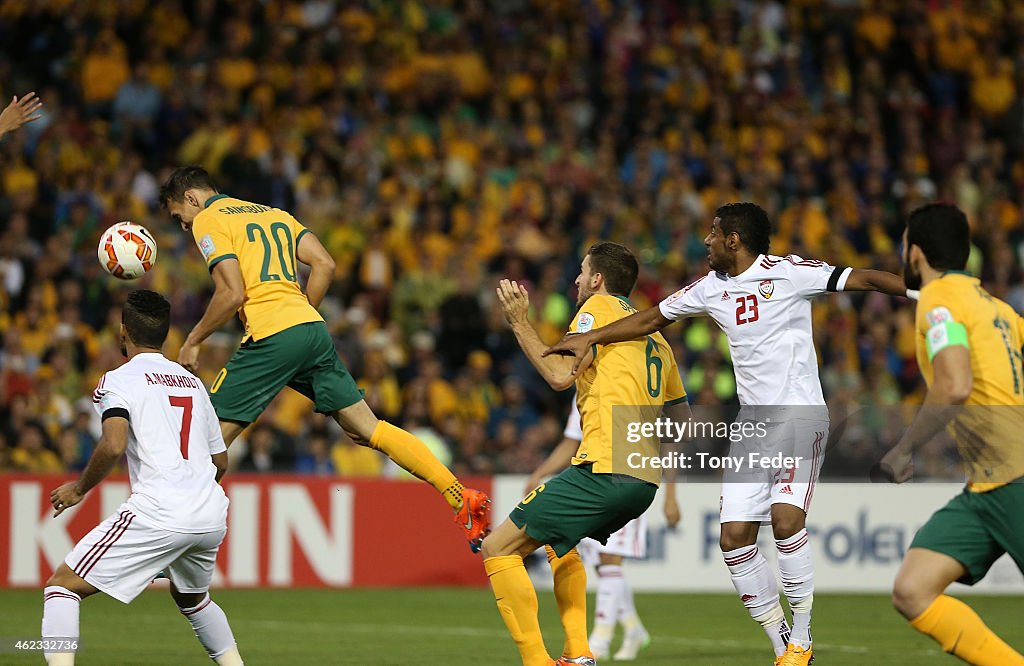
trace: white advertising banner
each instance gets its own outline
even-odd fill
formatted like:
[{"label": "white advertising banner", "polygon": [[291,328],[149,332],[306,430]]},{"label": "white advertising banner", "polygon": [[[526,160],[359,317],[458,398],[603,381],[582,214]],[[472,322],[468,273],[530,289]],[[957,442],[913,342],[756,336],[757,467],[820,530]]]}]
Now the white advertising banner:
[{"label": "white advertising banner", "polygon": [[[816,589],[821,592],[889,592],[905,551],[919,527],[948,500],[962,490],[962,484],[910,484],[899,486],[884,484],[823,482],[816,487],[807,525],[814,551]],[[648,513],[648,558],[629,562],[625,564],[631,587],[641,591],[733,592],[733,588],[719,549],[719,484],[707,482],[679,484],[677,494],[684,519],[674,531],[667,531],[662,511],[662,489]],[[1024,577],[1007,555],[995,564],[984,580],[971,588],[955,585],[952,592],[1024,594]],[[524,476],[504,476],[494,478],[494,521],[499,524],[523,496]],[[776,553],[770,528],[763,527],[760,536],[760,549],[773,564]],[[551,585],[546,565],[530,571],[538,585]]]}]

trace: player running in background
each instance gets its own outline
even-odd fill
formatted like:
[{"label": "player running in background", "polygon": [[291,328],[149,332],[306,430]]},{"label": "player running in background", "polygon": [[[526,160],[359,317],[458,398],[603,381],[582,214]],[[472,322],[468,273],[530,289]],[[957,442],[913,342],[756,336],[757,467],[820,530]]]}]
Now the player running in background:
[{"label": "player running in background", "polygon": [[[757,443],[757,449],[798,453],[803,464],[790,470],[768,470],[722,481],[720,545],[735,588],[752,617],[763,626],[775,649],[776,662],[794,666],[809,663],[813,655],[810,625],[814,584],[811,551],[805,523],[828,432],[828,416],[822,392],[813,342],[810,299],[823,293],[846,290],[874,290],[901,296],[908,294],[901,277],[886,272],[835,267],[819,261],[769,255],[771,224],[765,211],[753,203],[731,203],[718,208],[705,242],[712,271],[649,309],[579,335],[567,336],[544,355],[569,352],[579,365],[592,346],[636,339],[657,332],[683,317],[710,315],[727,336],[743,415],[753,406],[772,406],[767,440]],[[775,575],[755,544],[761,524],[771,522],[778,552],[780,576],[793,616],[792,634],[779,600]],[[729,454],[747,456],[741,441]]]},{"label": "player running in background", "polygon": [[990,295],[974,277],[964,271],[970,250],[970,230],[966,216],[954,206],[932,203],[914,211],[909,218],[902,245],[906,285],[921,289],[916,318],[917,359],[928,387],[922,409],[900,441],[882,460],[881,470],[899,483],[912,476],[912,453],[948,426],[966,465],[967,488],[933,515],[915,535],[895,580],[892,603],[915,629],[933,638],[947,652],[975,665],[1007,666],[1024,664],[1024,657],[996,636],[968,605],[943,593],[953,581],[971,585],[982,579],[997,559],[1007,552],[1024,573],[1024,448],[1019,440],[1024,429],[1024,371],[1020,352],[1024,339],[1024,321],[1008,304]]},{"label": "player running in background", "polygon": [[[42,627],[43,638],[78,638],[80,601],[99,591],[128,604],[164,569],[170,581],[170,594],[211,658],[222,666],[236,666],[242,664],[227,617],[208,592],[218,550],[225,534],[228,500],[218,482],[228,468],[227,452],[209,396],[201,381],[160,353],[170,325],[170,305],[162,296],[149,290],[131,291],[124,306],[120,332],[122,351],[129,361],[101,378],[93,398],[102,419],[102,436],[79,480],[62,485],[50,493],[55,517],[77,504],[108,475],[126,453],[132,493],[125,503],[76,545],[45,585]],[[49,666],[73,665],[75,652],[46,652]]]},{"label": "player running in background", "polygon": [[[631,453],[652,457],[659,455],[659,444],[655,438],[643,438],[632,444],[614,436],[613,418],[618,425],[657,417],[667,405],[668,416],[685,421],[690,415],[686,397],[672,351],[660,334],[592,348],[575,374],[572,358],[540,356],[545,347],[528,318],[528,294],[517,283],[502,279],[497,292],[503,311],[525,354],[552,388],[563,391],[575,383],[583,433],[582,442],[568,469],[531,491],[483,543],[484,564],[501,614],[519,650],[524,666],[549,666],[553,663],[543,642],[537,616],[538,600],[522,559],[544,545],[552,568],[554,590],[566,639],[558,664],[595,664],[586,632],[586,572],[575,545],[588,536],[602,543],[649,507],[656,493],[661,471],[653,468],[634,469],[625,462]],[[589,248],[577,279],[579,312],[570,329],[574,333],[612,322],[636,311],[627,299],[638,277],[638,261],[626,247],[602,241]]]},{"label": "player running in background", "polygon": [[[398,465],[438,490],[456,513],[455,522],[462,528],[475,553],[489,526],[490,501],[485,493],[464,488],[448,468],[443,465],[417,437],[374,416],[338,354],[324,320],[316,308],[327,293],[336,265],[317,237],[284,210],[235,199],[219,193],[208,173],[199,166],[175,168],[161,188],[160,200],[175,221],[192,234],[210,270],[216,288],[205,313],[186,338],[177,361],[194,371],[201,343],[238,313],[246,329],[241,345],[215,379],[210,390],[225,442],[229,444],[260,415],[286,385],[312,400],[318,412],[331,415],[356,443],[382,451]],[[297,261],[312,267],[304,293],[297,280]]]},{"label": "player running in background", "polygon": [[[623,641],[613,660],[626,661],[635,659],[639,651],[649,645],[650,637],[636,611],[633,594],[622,567],[625,558],[642,559],[646,557],[647,543],[647,525],[646,514],[642,514],[609,537],[606,546],[590,538],[583,539],[577,548],[584,563],[594,565],[598,575],[594,624],[589,640],[590,648],[596,660],[608,657],[616,623],[622,624],[624,631]],[[583,439],[581,420],[574,396],[573,405],[564,430],[563,438],[537,470],[528,479],[524,493],[527,494],[547,478],[560,472],[569,466]],[[675,527],[681,518],[673,483],[666,483],[664,510],[668,527]]]}]

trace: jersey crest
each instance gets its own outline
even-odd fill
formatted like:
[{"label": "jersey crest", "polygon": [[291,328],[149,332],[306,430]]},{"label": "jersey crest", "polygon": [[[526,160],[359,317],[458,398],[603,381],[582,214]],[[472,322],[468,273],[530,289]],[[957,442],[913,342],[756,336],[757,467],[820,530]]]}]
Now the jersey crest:
[{"label": "jersey crest", "polygon": [[767,300],[771,298],[774,288],[774,282],[770,279],[766,279],[759,283],[758,287],[758,291],[763,298]]}]

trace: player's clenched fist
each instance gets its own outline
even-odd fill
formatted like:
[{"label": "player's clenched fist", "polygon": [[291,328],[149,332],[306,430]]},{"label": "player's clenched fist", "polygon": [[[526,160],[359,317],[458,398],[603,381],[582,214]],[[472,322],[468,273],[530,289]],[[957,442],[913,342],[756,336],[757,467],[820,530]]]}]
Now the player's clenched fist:
[{"label": "player's clenched fist", "polygon": [[512,325],[526,322],[528,318],[529,300],[527,290],[515,281],[502,278],[496,290],[498,299],[501,304],[505,318]]}]

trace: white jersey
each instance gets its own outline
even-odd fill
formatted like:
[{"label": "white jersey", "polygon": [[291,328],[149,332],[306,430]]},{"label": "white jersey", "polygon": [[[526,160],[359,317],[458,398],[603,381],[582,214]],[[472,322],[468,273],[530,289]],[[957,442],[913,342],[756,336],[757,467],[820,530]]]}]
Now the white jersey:
[{"label": "white jersey", "polygon": [[102,377],[93,395],[96,408],[103,418],[121,416],[128,419],[130,428],[126,453],[131,484],[131,495],[125,506],[154,526],[173,532],[196,533],[216,531],[225,528],[228,500],[221,487],[216,481],[216,470],[210,455],[226,451],[218,421],[206,390],[201,381],[178,364],[157,353],[142,353]]},{"label": "white jersey", "polygon": [[568,417],[562,437],[582,442],[583,434],[581,424],[581,418],[574,395],[572,402],[571,412]]},{"label": "white jersey", "polygon": [[741,405],[787,406],[824,405],[812,332],[812,313],[810,299],[828,291],[842,291],[852,269],[840,269],[817,260],[806,260],[794,255],[785,256],[759,255],[747,270],[736,276],[711,272],[663,300],[659,310],[668,319],[674,320],[697,315],[710,315],[727,336]]}]

